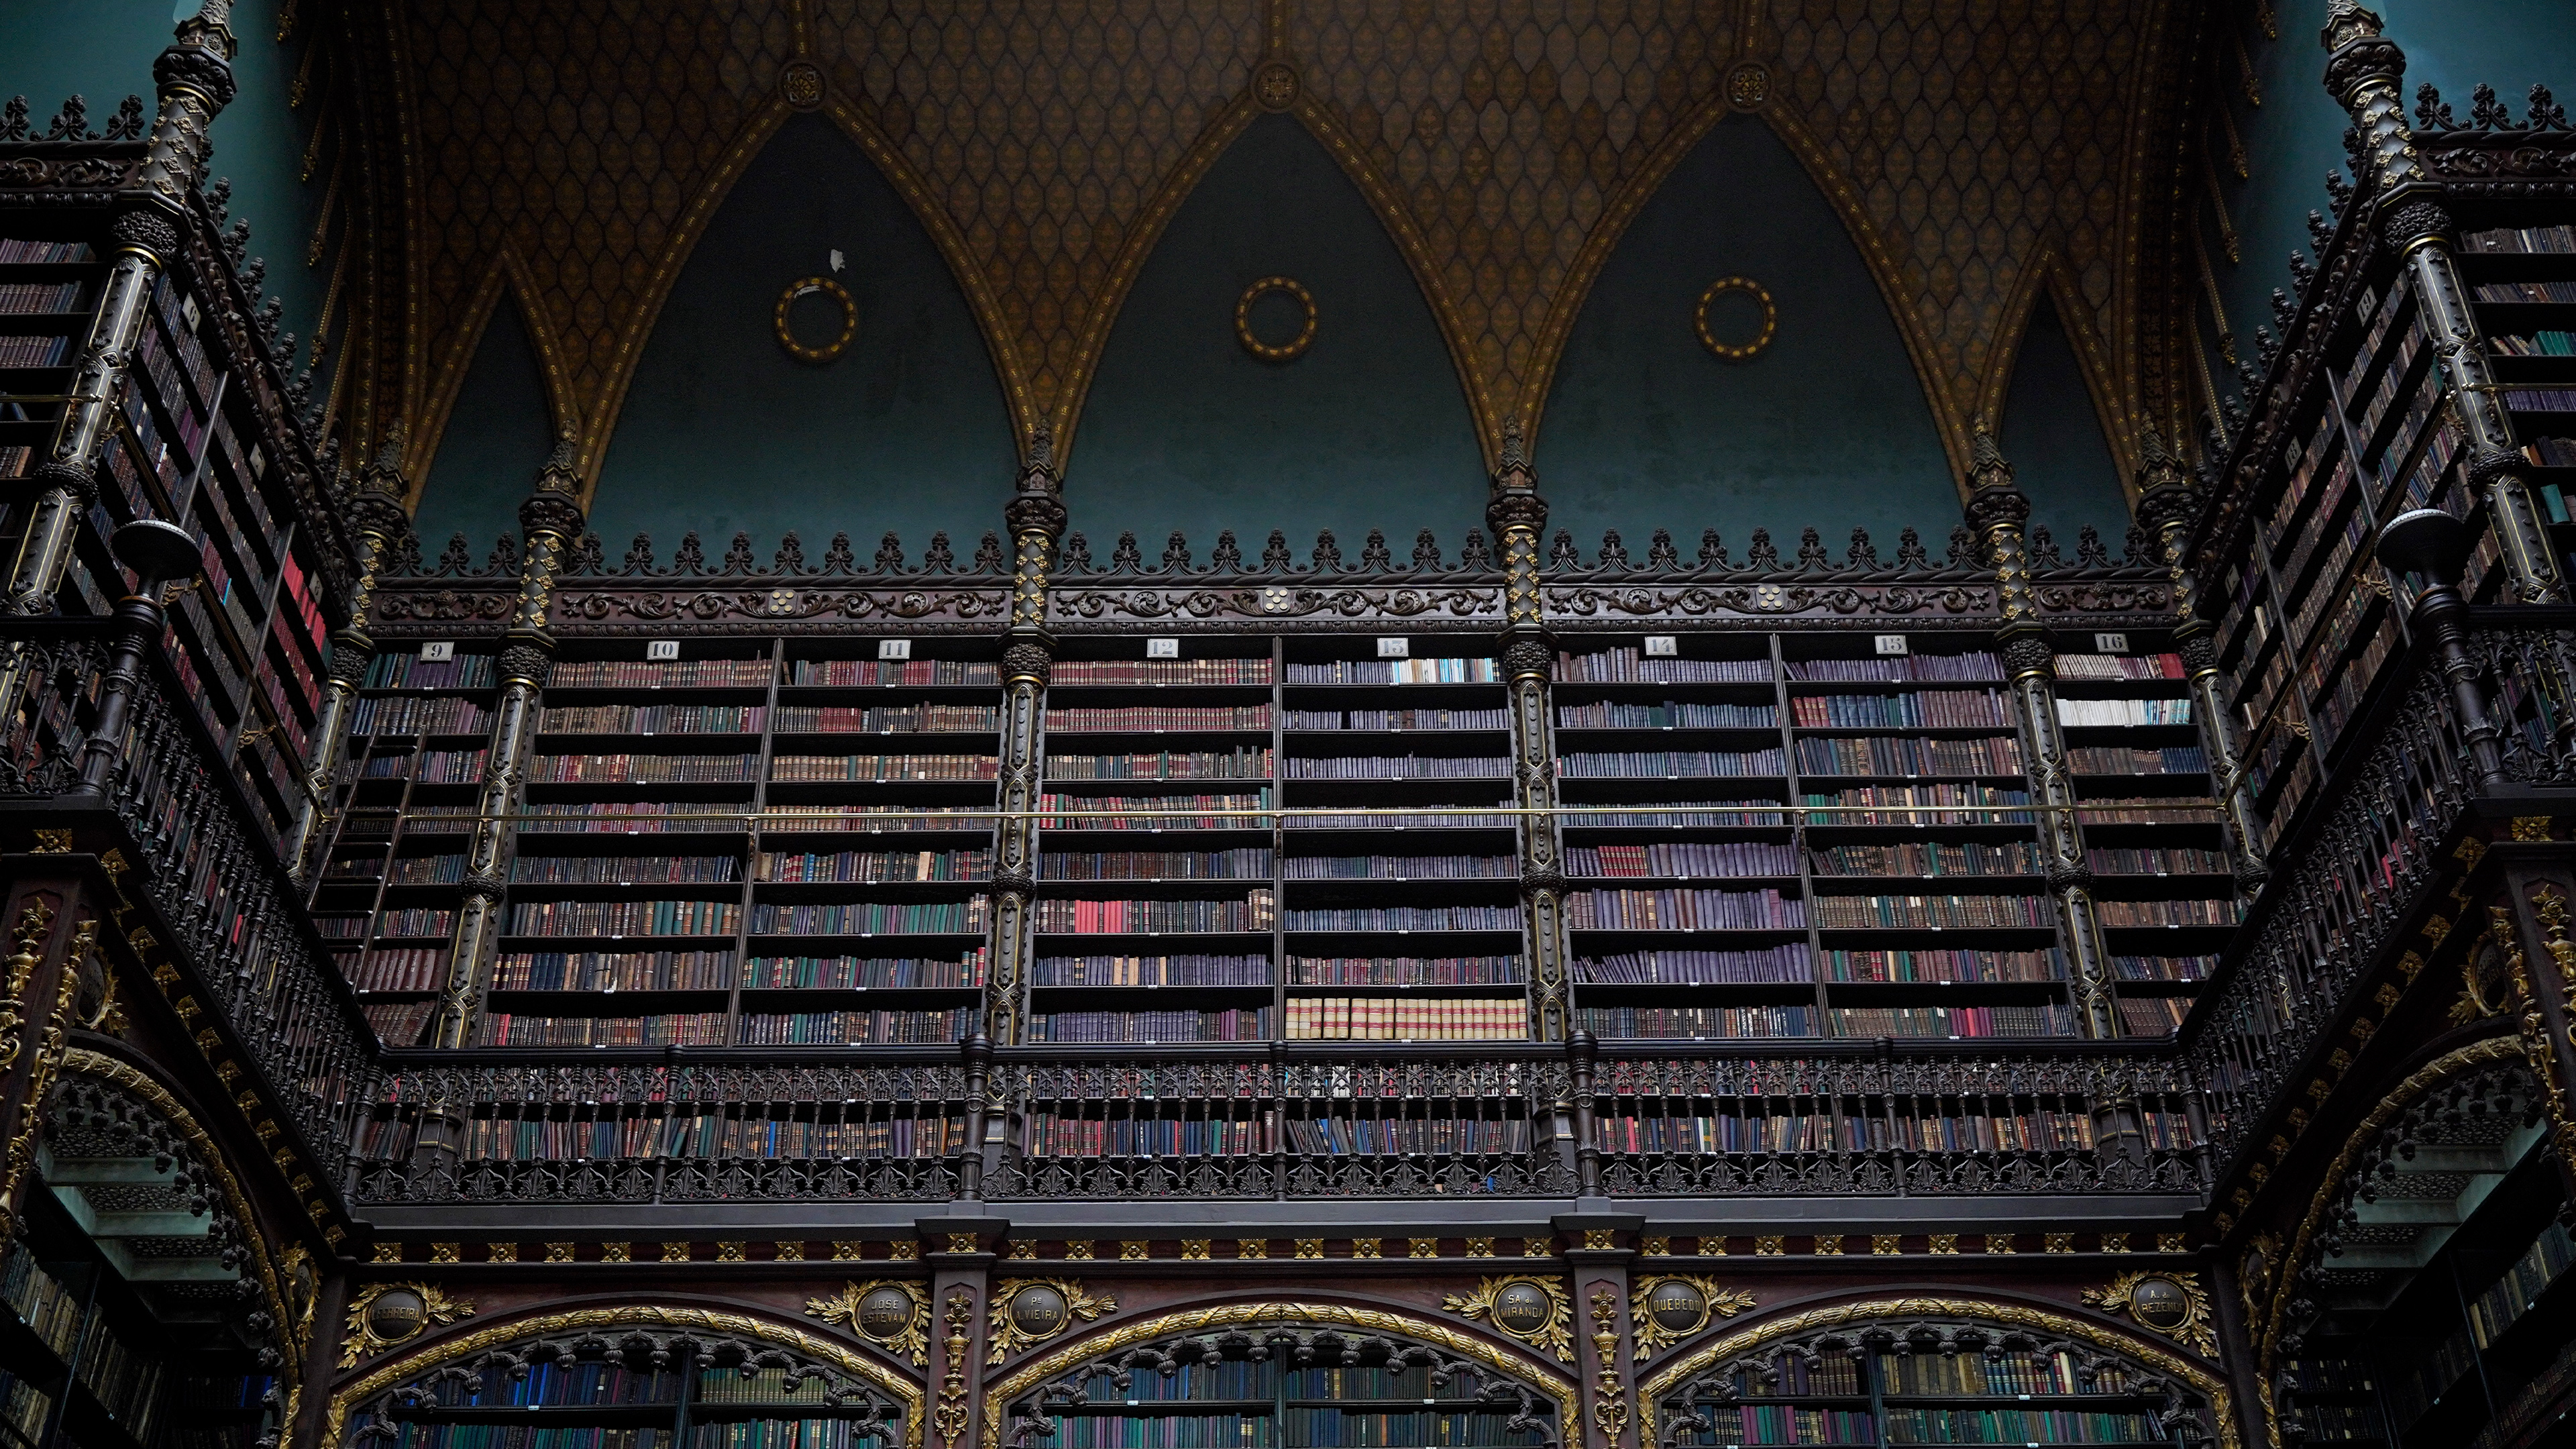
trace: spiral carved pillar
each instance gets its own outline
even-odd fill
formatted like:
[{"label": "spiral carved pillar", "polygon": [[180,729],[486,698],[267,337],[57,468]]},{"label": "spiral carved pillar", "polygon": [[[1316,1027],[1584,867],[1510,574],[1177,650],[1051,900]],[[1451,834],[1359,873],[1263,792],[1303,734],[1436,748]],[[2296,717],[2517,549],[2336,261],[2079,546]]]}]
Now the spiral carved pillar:
[{"label": "spiral carved pillar", "polygon": [[2140,523],[2154,531],[2172,586],[2176,616],[2174,641],[2186,668],[2193,717],[2206,755],[2214,793],[2218,801],[2231,871],[2239,894],[2249,897],[2258,892],[2268,873],[2263,850],[2264,832],[2254,807],[2223,692],[2224,677],[2218,665],[2216,628],[2200,609],[2195,579],[2187,563],[2188,536],[2202,502],[2177,461],[2151,430],[2146,436],[2136,513]]},{"label": "spiral carved pillar", "polygon": [[1042,716],[1055,639],[1046,627],[1048,571],[1067,520],[1047,434],[1035,434],[1014,495],[1003,511],[1015,548],[1011,611],[1000,671],[1003,691],[993,875],[992,919],[984,1032],[997,1045],[1018,1045],[1025,1040],[1028,988],[1033,941],[1038,800],[1043,768]]},{"label": "spiral carved pillar", "polygon": [[505,869],[521,795],[523,765],[557,644],[547,625],[557,564],[585,528],[571,439],[565,439],[539,473],[536,488],[519,510],[525,540],[518,595],[497,663],[499,691],[447,979],[440,1000],[433,1044],[447,1048],[469,1046],[481,994],[503,926],[500,913],[506,889]]},{"label": "spiral carved pillar", "polygon": [[2015,485],[2012,466],[2001,457],[1989,435],[1982,427],[1976,432],[1966,516],[1996,571],[1999,610],[2004,621],[1995,638],[2007,675],[2038,818],[2043,862],[2060,919],[2079,1030],[2086,1037],[2108,1038],[2120,1032],[2092,890],[2093,879],[2084,843],[2058,710],[2052,649],[2038,614],[2026,558],[2023,532],[2032,504]]},{"label": "spiral carved pillar", "polygon": [[1544,624],[1539,575],[1539,548],[1548,512],[1515,426],[1507,431],[1487,510],[1487,522],[1496,537],[1503,562],[1505,626],[1501,636],[1503,668],[1508,682],[1515,794],[1513,804],[1519,808],[1520,863],[1532,1038],[1541,1041],[1565,1041],[1572,1026],[1565,914],[1566,883],[1560,823],[1550,681],[1554,643]]},{"label": "spiral carved pillar", "polygon": [[2333,0],[2319,40],[2330,52],[2323,83],[2352,118],[2361,143],[2356,182],[2373,207],[2385,241],[2400,254],[2423,328],[2451,391],[2451,408],[2467,435],[2469,484],[2481,495],[2518,599],[2530,603],[2567,602],[2569,595],[2541,515],[2521,472],[2528,466],[2499,393],[2482,332],[2454,258],[2454,221],[2441,203],[2443,188],[2424,165],[2405,117],[2400,90],[2407,58],[2397,45],[2381,36],[2381,17],[2351,0]]},{"label": "spiral carved pillar", "polygon": [[346,715],[372,658],[374,643],[366,628],[378,573],[398,545],[411,534],[411,522],[402,502],[408,490],[399,468],[405,439],[399,427],[390,432],[376,460],[363,469],[359,487],[349,503],[357,546],[347,625],[333,634],[317,721],[309,737],[313,741],[303,800],[281,854],[295,880],[305,881],[313,863],[308,860],[345,742]]}]

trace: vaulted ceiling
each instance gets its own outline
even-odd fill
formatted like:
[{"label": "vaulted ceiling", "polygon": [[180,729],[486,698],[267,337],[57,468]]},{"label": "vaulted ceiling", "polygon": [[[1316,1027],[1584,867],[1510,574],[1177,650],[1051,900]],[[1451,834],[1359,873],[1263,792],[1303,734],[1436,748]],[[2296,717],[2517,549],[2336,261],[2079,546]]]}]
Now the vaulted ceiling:
[{"label": "vaulted ceiling", "polygon": [[2182,181],[2196,11],[2164,0],[975,0],[585,0],[537,7],[505,0],[390,0],[344,12],[344,44],[366,100],[342,111],[372,159],[350,183],[370,266],[338,406],[362,447],[404,424],[417,461],[434,443],[491,308],[511,289],[528,316],[556,415],[594,478],[658,308],[727,187],[790,113],[818,108],[849,133],[909,200],[961,279],[1022,434],[1043,426],[1077,455],[1083,399],[1122,298],[1166,221],[1228,141],[1264,110],[1288,110],[1323,141],[1377,211],[1431,301],[1490,459],[1508,428],[1542,429],[1551,375],[1587,289],[1631,218],[1689,146],[1729,109],[1757,111],[1802,160],[1861,248],[1912,355],[1954,464],[1963,467],[1972,420],[1998,409],[2026,314],[2044,290],[2058,301],[2124,472],[2147,422],[2174,436],[2188,411]]}]

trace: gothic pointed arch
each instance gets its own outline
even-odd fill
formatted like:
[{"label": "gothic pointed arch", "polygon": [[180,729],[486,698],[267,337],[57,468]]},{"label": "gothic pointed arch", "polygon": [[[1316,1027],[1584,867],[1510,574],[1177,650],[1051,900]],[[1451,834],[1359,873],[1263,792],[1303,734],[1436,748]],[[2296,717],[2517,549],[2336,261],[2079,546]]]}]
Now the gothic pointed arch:
[{"label": "gothic pointed arch", "polygon": [[[1450,341],[1382,216],[1314,131],[1289,114],[1263,114],[1246,126],[1174,213],[1129,290],[1095,369],[1084,408],[1084,447],[1067,469],[1067,498],[1094,536],[1126,529],[1212,541],[1221,529],[1254,539],[1275,528],[1409,536],[1425,527],[1450,540],[1477,524],[1486,490],[1483,446]],[[1243,320],[1255,340],[1289,341],[1311,314],[1312,340],[1294,356],[1261,356],[1238,335],[1237,310],[1253,286],[1275,276],[1292,280],[1306,301],[1282,287],[1255,301]]]},{"label": "gothic pointed arch", "polygon": [[2018,485],[2033,501],[2032,526],[2048,528],[2061,545],[2072,545],[2083,527],[2091,527],[2116,546],[2130,520],[2129,474],[2117,441],[2124,418],[2110,397],[2098,339],[2084,325],[2084,309],[2070,304],[2071,282],[2062,268],[2043,262],[2016,289],[2009,342],[1991,349],[1989,375],[1980,399],[1979,415],[1991,419],[2000,450],[2014,464]]},{"label": "gothic pointed arch", "polygon": [[2124,480],[2136,470],[2138,417],[2124,391],[2113,348],[2100,331],[2074,270],[2054,244],[2044,246],[2017,278],[2002,309],[2001,330],[1985,358],[1985,371],[1972,404],[1971,418],[2001,419],[2036,322],[2040,340],[2062,336],[2103,440]]},{"label": "gothic pointed arch", "polygon": [[[1960,508],[1936,390],[1929,383],[1902,309],[1891,307],[1884,258],[1871,259],[1874,237],[1835,201],[1783,126],[1732,113],[1709,126],[1632,220],[1602,263],[1558,360],[1535,458],[1556,525],[1588,540],[1609,529],[1640,539],[1659,527],[1688,538],[1711,526],[1737,540],[1759,527],[1792,539],[1802,527],[1865,528],[1884,541],[1910,526],[1928,539],[1945,536]],[[1753,343],[1764,329],[1764,297],[1775,330],[1751,357],[1725,357],[1710,348]],[[1728,277],[1744,284],[1710,293]],[[1705,297],[1708,337],[1698,328]]]},{"label": "gothic pointed arch", "polygon": [[541,310],[528,306],[522,277],[511,266],[501,265],[478,292],[479,316],[475,326],[461,333],[437,393],[407,451],[407,471],[413,482],[412,510],[423,537],[438,540],[460,531],[479,541],[516,527],[516,508],[556,438],[578,427],[567,418],[558,369],[539,329]]},{"label": "gothic pointed arch", "polygon": [[[1017,460],[1013,411],[971,298],[917,210],[843,124],[822,113],[784,118],[706,218],[621,383],[617,417],[601,427],[589,508],[602,537],[694,528],[719,538],[741,530],[767,536],[846,523],[854,533],[973,535],[987,526],[1007,493]],[[792,323],[822,343],[845,326],[847,343],[830,357],[792,355],[778,335],[778,308],[789,287],[813,283]]]}]

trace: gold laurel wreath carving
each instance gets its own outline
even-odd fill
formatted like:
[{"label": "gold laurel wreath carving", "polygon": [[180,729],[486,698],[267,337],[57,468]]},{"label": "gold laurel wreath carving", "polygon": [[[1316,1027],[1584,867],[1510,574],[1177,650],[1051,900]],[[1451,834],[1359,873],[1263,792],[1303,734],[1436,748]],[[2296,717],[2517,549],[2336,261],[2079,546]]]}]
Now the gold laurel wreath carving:
[{"label": "gold laurel wreath carving", "polygon": [[[339,1368],[354,1368],[363,1358],[378,1355],[431,1329],[446,1326],[476,1313],[472,1302],[448,1297],[442,1289],[422,1281],[369,1283],[363,1287],[350,1299]],[[421,1297],[424,1307],[420,1329],[401,1339],[388,1339],[376,1333],[367,1319],[367,1310],[385,1293],[397,1289],[409,1290]]]},{"label": "gold laurel wreath carving", "polygon": [[[2129,1272],[2118,1275],[2105,1287],[2083,1289],[2079,1298],[2086,1305],[2114,1313],[2124,1313],[2143,1328],[2176,1341],[2207,1357],[2217,1357],[2218,1348],[2210,1302],[2196,1272]],[[2134,1300],[2135,1290],[2142,1281],[2157,1278],[2171,1280],[2182,1290],[2186,1304],[2184,1321],[2170,1329],[2159,1327],[2138,1316]]]},{"label": "gold laurel wreath carving", "polygon": [[[1705,348],[1720,359],[1739,362],[1749,360],[1767,348],[1775,338],[1778,322],[1776,307],[1768,291],[1748,277],[1729,276],[1716,280],[1703,292],[1693,312],[1693,329]],[[1761,309],[1762,324],[1754,340],[1744,344],[1728,344],[1717,339],[1709,325],[1708,315],[1712,302],[1729,293],[1742,293],[1755,301]]]},{"label": "gold laurel wreath carving", "polygon": [[[1238,342],[1251,354],[1265,362],[1282,363],[1293,360],[1309,349],[1317,331],[1318,315],[1312,296],[1300,283],[1286,276],[1271,276],[1254,281],[1239,297],[1234,316],[1234,328]],[[1287,295],[1303,308],[1303,321],[1299,333],[1286,344],[1262,343],[1250,328],[1249,311],[1262,297],[1274,293]]]},{"label": "gold laurel wreath carving", "polygon": [[[1094,1293],[1079,1281],[1065,1278],[1011,1279],[996,1284],[989,1312],[989,1338],[988,1365],[998,1366],[1010,1355],[1069,1332],[1076,1322],[1090,1322],[1118,1308],[1114,1294]],[[1020,1291],[1039,1286],[1050,1288],[1061,1294],[1068,1308],[1063,1323],[1050,1332],[1033,1335],[1023,1332],[1010,1317],[1011,1306]]]},{"label": "gold laurel wreath carving", "polygon": [[[858,311],[852,297],[841,285],[827,277],[817,275],[797,280],[782,291],[774,310],[774,333],[782,348],[802,362],[819,366],[835,360],[853,340],[858,322]],[[837,303],[842,313],[842,327],[836,339],[828,344],[810,345],[797,340],[790,326],[789,313],[795,302],[809,295],[821,295]]]},{"label": "gold laurel wreath carving", "polygon": [[1655,1372],[1640,1387],[1640,1442],[1656,1445],[1656,1420],[1662,1396],[1686,1378],[1724,1360],[1740,1356],[1778,1338],[1878,1320],[1940,1316],[1970,1318],[2011,1327],[2023,1327],[2085,1341],[2172,1376],[2208,1399],[2218,1435],[2218,1449],[2243,1449],[2225,1378],[2159,1345],[2061,1313],[2027,1306],[1972,1299],[1908,1297],[1860,1301],[1795,1313],[1753,1325],[1710,1342]]},{"label": "gold laurel wreath carving", "polygon": [[1178,1337],[1219,1329],[1280,1323],[1358,1329],[1408,1338],[1473,1359],[1542,1393],[1559,1407],[1559,1441],[1570,1448],[1582,1442],[1574,1384],[1540,1364],[1440,1323],[1390,1311],[1339,1304],[1272,1301],[1218,1305],[1119,1324],[1025,1364],[986,1389],[991,1409],[983,1416],[982,1449],[1001,1449],[1001,1430],[1009,1402],[1087,1358],[1160,1337]]},{"label": "gold laurel wreath carving", "polygon": [[[832,1298],[808,1298],[804,1312],[829,1324],[846,1326],[853,1335],[926,1368],[931,1316],[929,1299],[921,1284],[913,1280],[875,1279],[848,1283]],[[892,1337],[880,1338],[866,1332],[859,1322],[859,1301],[880,1287],[891,1287],[904,1292],[913,1307],[905,1328]]]},{"label": "gold laurel wreath carving", "polygon": [[871,1357],[800,1328],[732,1312],[656,1304],[627,1304],[554,1313],[494,1323],[423,1347],[383,1365],[341,1388],[329,1401],[321,1442],[335,1445],[344,1442],[350,1409],[408,1377],[517,1339],[573,1330],[635,1325],[697,1330],[746,1336],[803,1352],[883,1390],[905,1407],[904,1449],[921,1449],[923,1406],[921,1386]]},{"label": "gold laurel wreath carving", "polygon": [[1619,1445],[1630,1418],[1630,1410],[1618,1365],[1617,1350],[1621,1304],[1617,1294],[1608,1283],[1599,1283],[1588,1298],[1595,1363],[1592,1410],[1593,1425],[1607,1444]]},{"label": "gold laurel wreath carving", "polygon": [[[1752,1291],[1722,1287],[1713,1279],[1700,1275],[1653,1275],[1636,1280],[1631,1289],[1631,1315],[1634,1340],[1633,1360],[1639,1363],[1705,1330],[1714,1318],[1730,1318],[1757,1305]],[[1674,1282],[1688,1284],[1702,1294],[1705,1306],[1699,1322],[1684,1330],[1667,1330],[1649,1312],[1652,1294],[1659,1285]]]},{"label": "gold laurel wreath carving", "polygon": [[[1444,1295],[1441,1309],[1484,1324],[1512,1338],[1550,1352],[1561,1362],[1573,1363],[1572,1306],[1564,1286],[1552,1278],[1525,1274],[1481,1279],[1473,1293]],[[1522,1284],[1533,1286],[1546,1296],[1551,1308],[1546,1323],[1525,1332],[1502,1324],[1494,1311],[1499,1296],[1510,1287]]]}]

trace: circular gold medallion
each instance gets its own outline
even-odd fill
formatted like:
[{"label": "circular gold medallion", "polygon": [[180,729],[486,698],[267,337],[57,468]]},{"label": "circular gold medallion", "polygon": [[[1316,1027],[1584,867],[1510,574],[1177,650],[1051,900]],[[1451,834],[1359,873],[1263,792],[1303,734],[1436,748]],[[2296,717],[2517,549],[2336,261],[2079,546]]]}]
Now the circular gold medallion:
[{"label": "circular gold medallion", "polygon": [[2131,1311],[2140,1323],[2159,1332],[2170,1334],[2182,1328],[2191,1318],[2191,1300],[2185,1289],[2171,1278],[2150,1276],[2139,1279],[2131,1288]]},{"label": "circular gold medallion", "polygon": [[[1731,361],[1746,361],[1763,351],[1773,340],[1777,327],[1776,309],[1767,291],[1748,277],[1730,276],[1714,281],[1701,296],[1693,315],[1694,328],[1700,341],[1714,356]],[[1712,303],[1728,293],[1742,293],[1755,301],[1761,309],[1761,326],[1749,343],[1731,344],[1720,341],[1711,330],[1709,316]]]},{"label": "circular gold medallion", "polygon": [[1554,1305],[1546,1293],[1534,1284],[1519,1282],[1505,1287],[1494,1299],[1494,1321],[1509,1332],[1525,1335],[1545,1330],[1554,1316]]},{"label": "circular gold medallion", "polygon": [[[1312,297],[1302,285],[1289,277],[1275,276],[1254,281],[1242,294],[1235,309],[1234,325],[1238,342],[1251,354],[1267,362],[1282,363],[1293,360],[1307,350],[1314,338],[1317,326],[1317,311]],[[1272,293],[1284,294],[1298,303],[1303,310],[1302,326],[1293,338],[1281,345],[1262,342],[1251,329],[1250,310],[1263,297]]]},{"label": "circular gold medallion", "polygon": [[1767,66],[1758,61],[1745,61],[1732,68],[1725,79],[1725,93],[1730,107],[1742,112],[1758,111],[1768,102],[1771,90],[1771,78]]},{"label": "circular gold medallion", "polygon": [[[782,348],[801,361],[818,366],[834,361],[854,339],[858,318],[855,302],[845,289],[827,277],[813,276],[791,283],[778,299],[774,314],[775,334]],[[816,294],[836,303],[841,313],[841,324],[837,337],[826,343],[812,344],[800,341],[791,328],[790,313],[798,301]]]},{"label": "circular gold medallion", "polygon": [[427,1307],[421,1295],[409,1288],[393,1287],[382,1292],[366,1307],[366,1328],[380,1343],[389,1345],[406,1341],[422,1332],[426,1325]]},{"label": "circular gold medallion", "polygon": [[1647,1312],[1656,1324],[1670,1334],[1685,1335],[1696,1332],[1707,1322],[1710,1310],[1707,1298],[1695,1285],[1685,1282],[1669,1280],[1655,1286],[1648,1297]]},{"label": "circular gold medallion", "polygon": [[1045,1338],[1066,1325],[1069,1309],[1064,1296],[1054,1288],[1043,1284],[1030,1284],[1014,1292],[1008,1303],[1008,1318],[1020,1333],[1032,1339]]},{"label": "circular gold medallion", "polygon": [[1266,110],[1276,112],[1288,110],[1296,103],[1300,90],[1300,80],[1295,68],[1283,61],[1271,61],[1261,66],[1254,74],[1253,91],[1256,102]]},{"label": "circular gold medallion", "polygon": [[911,1325],[915,1310],[912,1297],[901,1288],[889,1285],[875,1288],[860,1299],[853,1320],[863,1336],[881,1342],[890,1342],[902,1337]]}]

